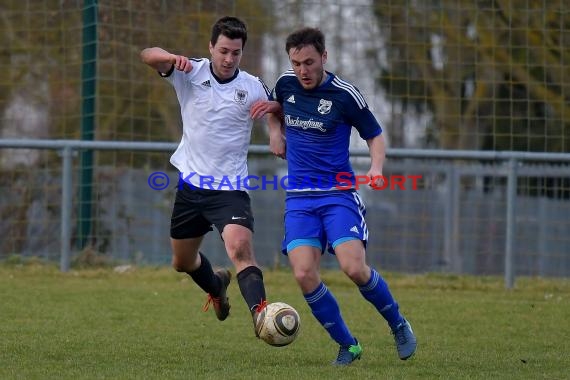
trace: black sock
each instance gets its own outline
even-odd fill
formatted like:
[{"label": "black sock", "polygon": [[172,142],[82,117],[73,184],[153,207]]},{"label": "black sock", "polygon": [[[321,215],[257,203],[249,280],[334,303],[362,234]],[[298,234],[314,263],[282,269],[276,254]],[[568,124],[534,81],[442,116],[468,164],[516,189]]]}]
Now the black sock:
[{"label": "black sock", "polygon": [[211,265],[207,258],[200,252],[199,253],[201,259],[201,263],[200,267],[193,271],[188,273],[197,285],[207,293],[216,298],[219,294],[222,286],[221,281],[214,273]]},{"label": "black sock", "polygon": [[241,293],[252,313],[254,312],[256,307],[264,301],[266,300],[266,296],[262,271],[257,267],[253,266],[249,266],[237,274],[237,279]]}]

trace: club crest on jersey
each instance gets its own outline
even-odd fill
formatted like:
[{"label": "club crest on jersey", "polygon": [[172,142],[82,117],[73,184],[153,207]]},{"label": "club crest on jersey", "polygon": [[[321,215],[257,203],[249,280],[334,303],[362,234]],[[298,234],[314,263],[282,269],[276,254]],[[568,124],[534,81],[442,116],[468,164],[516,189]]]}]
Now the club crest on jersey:
[{"label": "club crest on jersey", "polygon": [[332,101],[321,99],[320,100],[319,104],[318,109],[317,107],[319,113],[324,115],[330,113],[332,105]]},{"label": "club crest on jersey", "polygon": [[248,93],[244,90],[236,89],[234,95],[234,101],[240,104],[245,104],[246,102]]}]

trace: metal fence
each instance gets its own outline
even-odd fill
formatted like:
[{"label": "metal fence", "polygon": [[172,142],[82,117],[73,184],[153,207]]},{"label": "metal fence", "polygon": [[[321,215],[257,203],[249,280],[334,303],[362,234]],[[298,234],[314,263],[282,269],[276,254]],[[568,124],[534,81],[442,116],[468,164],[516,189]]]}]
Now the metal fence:
[{"label": "metal fence", "polygon": [[[375,192],[364,187],[361,191],[367,206],[367,221],[371,234],[368,252],[369,263],[385,270],[413,273],[434,272],[481,274],[504,274],[506,288],[514,285],[515,275],[570,277],[570,204],[568,187],[570,154],[399,149],[390,149],[384,175],[389,176],[416,176],[416,183]],[[59,261],[61,271],[67,271],[75,257],[81,254],[81,247],[74,246],[78,214],[77,152],[91,150],[101,155],[114,151],[148,155],[156,154],[166,163],[176,145],[169,143],[56,140],[18,140],[0,139],[0,148],[30,149],[34,152],[45,151],[58,152],[59,156],[45,156],[43,167],[14,168],[4,172],[0,190],[0,232],[3,236],[0,257],[13,255],[36,256]],[[164,265],[171,259],[168,238],[170,211],[178,174],[169,166],[139,168],[101,165],[95,168],[92,232],[89,241],[97,252],[117,262]],[[250,191],[256,219],[255,248],[259,262],[265,266],[286,265],[286,260],[280,253],[284,191],[278,188]],[[270,156],[266,146],[252,145],[250,151],[250,174],[283,176],[285,170],[283,162]],[[209,233],[203,247],[220,265],[229,263],[217,233]],[[171,184],[161,192],[148,186],[149,175],[157,171],[166,172]],[[354,149],[352,153],[354,171],[365,174],[368,151]],[[324,265],[335,266],[335,260],[325,258]],[[549,183],[543,187],[536,183]]]}]

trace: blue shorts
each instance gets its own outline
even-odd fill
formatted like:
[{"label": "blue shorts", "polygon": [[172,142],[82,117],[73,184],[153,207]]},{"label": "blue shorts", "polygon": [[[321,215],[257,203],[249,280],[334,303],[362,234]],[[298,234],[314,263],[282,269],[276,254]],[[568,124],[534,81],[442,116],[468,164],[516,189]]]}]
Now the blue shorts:
[{"label": "blue shorts", "polygon": [[288,196],[285,203],[285,213],[284,218],[285,234],[282,246],[282,253],[286,255],[290,251],[299,246],[313,246],[319,248],[324,253],[327,246],[330,253],[334,255],[334,248],[339,244],[349,240],[361,240],[366,248],[368,237],[368,231],[365,219],[365,206],[359,194],[355,191],[336,191],[319,194],[315,192],[305,195],[298,194]]}]

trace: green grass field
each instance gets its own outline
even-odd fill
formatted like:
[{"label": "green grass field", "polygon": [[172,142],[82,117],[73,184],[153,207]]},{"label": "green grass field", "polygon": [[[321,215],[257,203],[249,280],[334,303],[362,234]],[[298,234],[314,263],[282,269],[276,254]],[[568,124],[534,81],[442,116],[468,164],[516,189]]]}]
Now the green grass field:
[{"label": "green grass field", "polygon": [[254,337],[251,319],[235,281],[230,286],[231,315],[225,322],[218,322],[212,311],[204,314],[201,310],[205,297],[186,275],[179,274],[168,268],[138,268],[125,273],[114,272],[112,268],[76,270],[61,274],[55,267],[40,265],[1,265],[0,273],[0,379],[321,379],[570,379],[570,280],[518,278],[515,290],[505,291],[502,278],[429,275],[414,276],[389,274],[385,276],[404,313],[412,323],[419,342],[417,354],[409,361],[399,361],[392,338],[384,321],[340,272],[326,271],[322,277],[338,299],[346,321],[364,348],[362,360],[347,368],[336,368],[329,364],[336,356],[337,348],[313,318],[288,271],[265,271],[266,286],[270,301],[283,301],[297,307],[303,324],[298,338],[290,347],[272,348]]}]

